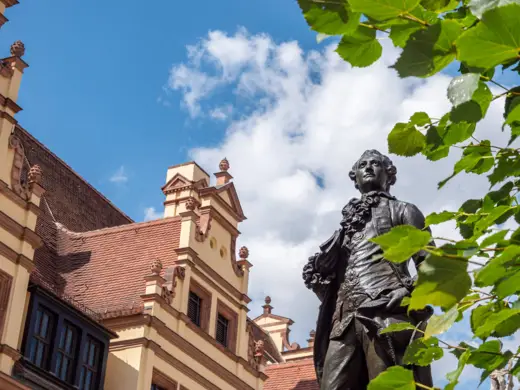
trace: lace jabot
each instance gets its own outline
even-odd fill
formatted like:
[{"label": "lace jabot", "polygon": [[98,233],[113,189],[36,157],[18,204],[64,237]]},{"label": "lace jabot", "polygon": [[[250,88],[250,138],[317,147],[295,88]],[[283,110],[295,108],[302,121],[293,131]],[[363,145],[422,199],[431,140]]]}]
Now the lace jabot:
[{"label": "lace jabot", "polygon": [[384,191],[372,191],[361,195],[361,199],[355,198],[351,199],[343,209],[342,212],[343,217],[341,223],[340,223],[344,230],[345,234],[351,236],[356,232],[362,230],[369,219],[371,214],[371,208],[376,207],[380,202],[382,196],[389,199],[394,199],[396,198]]}]

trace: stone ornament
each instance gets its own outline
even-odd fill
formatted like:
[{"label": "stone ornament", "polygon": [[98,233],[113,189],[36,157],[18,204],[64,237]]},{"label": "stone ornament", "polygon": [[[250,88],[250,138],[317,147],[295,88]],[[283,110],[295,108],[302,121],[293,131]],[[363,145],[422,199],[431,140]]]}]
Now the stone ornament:
[{"label": "stone ornament", "polygon": [[229,170],[230,167],[229,162],[226,157],[219,163],[219,168],[221,172],[225,172]]},{"label": "stone ornament", "polygon": [[244,247],[241,247],[239,251],[239,255],[240,259],[247,259],[249,256],[249,251],[247,247],[243,246]]},{"label": "stone ornament", "polygon": [[11,55],[17,57],[22,57],[25,53],[25,47],[22,41],[18,40],[11,45],[10,50]]}]

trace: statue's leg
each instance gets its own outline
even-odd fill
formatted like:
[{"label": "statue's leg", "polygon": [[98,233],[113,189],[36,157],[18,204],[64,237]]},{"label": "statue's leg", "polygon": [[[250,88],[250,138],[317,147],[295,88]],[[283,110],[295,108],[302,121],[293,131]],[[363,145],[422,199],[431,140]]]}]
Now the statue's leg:
[{"label": "statue's leg", "polygon": [[366,389],[368,382],[365,360],[361,346],[356,336],[355,328],[352,323],[340,338],[331,339],[328,348],[324,363],[324,370],[321,385],[321,390],[362,390]]}]

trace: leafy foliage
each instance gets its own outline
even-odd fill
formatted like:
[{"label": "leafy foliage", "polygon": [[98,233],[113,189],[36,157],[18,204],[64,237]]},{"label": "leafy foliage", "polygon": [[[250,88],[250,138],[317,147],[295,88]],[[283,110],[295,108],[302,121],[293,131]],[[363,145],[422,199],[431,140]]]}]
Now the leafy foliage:
[{"label": "leafy foliage", "polygon": [[[408,332],[423,335],[411,342],[406,352],[404,364],[427,365],[441,357],[447,348],[458,360],[458,366],[447,375],[448,383],[444,389],[455,389],[464,366],[472,365],[482,370],[481,380],[485,380],[493,370],[505,368],[520,379],[520,347],[515,353],[504,349],[500,339],[514,334],[520,327],[520,206],[517,200],[520,190],[520,149],[512,146],[520,135],[520,85],[506,87],[496,82],[495,74],[506,69],[520,74],[520,0],[298,0],[305,18],[312,30],[324,34],[341,36],[336,50],[341,57],[355,67],[368,67],[380,58],[383,50],[378,38],[387,34],[394,46],[403,49],[393,67],[400,77],[430,77],[456,61],[460,64],[459,73],[450,83],[446,94],[453,107],[439,118],[430,118],[427,107],[389,129],[388,146],[391,153],[406,157],[422,155],[430,161],[441,160],[456,150],[463,150],[450,175],[438,184],[440,189],[460,174],[485,175],[491,187],[489,191],[467,200],[456,210],[437,211],[426,217],[426,227],[453,220],[462,238],[458,240],[433,237],[439,245],[433,246],[430,232],[407,226],[399,226],[372,240],[383,248],[385,259],[395,263],[406,262],[419,251],[429,254],[419,267],[416,285],[411,295],[402,302],[411,310],[419,310],[434,305],[444,312],[431,317],[424,332],[411,324],[393,324],[379,333]],[[497,131],[510,131],[510,142],[506,145],[494,145],[488,140],[478,140],[474,135],[477,123],[485,118],[492,101],[505,96],[502,127],[497,123]],[[416,389],[411,370],[403,367],[392,367],[373,380],[368,389]],[[481,344],[475,347],[465,343],[450,345],[439,336],[464,317],[469,317],[473,336]],[[514,229],[503,228],[506,222]]]}]

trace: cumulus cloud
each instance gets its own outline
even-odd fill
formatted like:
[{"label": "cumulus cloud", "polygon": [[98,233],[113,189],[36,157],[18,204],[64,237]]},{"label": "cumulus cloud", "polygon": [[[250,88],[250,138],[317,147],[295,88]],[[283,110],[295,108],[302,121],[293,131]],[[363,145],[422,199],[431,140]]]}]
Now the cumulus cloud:
[{"label": "cumulus cloud", "polygon": [[[242,28],[232,36],[220,31],[211,32],[194,46],[188,46],[187,62],[173,65],[168,86],[181,92],[183,103],[193,118],[231,102],[213,98],[218,89],[225,89],[234,100],[233,111],[241,113],[230,123],[225,137],[218,146],[191,150],[191,156],[200,164],[210,170],[226,155],[248,220],[241,227],[240,245],[249,246],[253,265],[250,286],[252,316],[259,314],[261,300],[267,294],[271,295],[275,313],[295,319],[292,336],[303,343],[310,329],[315,327],[318,301],[304,286],[301,277],[301,269],[306,260],[338,226],[341,208],[357,193],[348,176],[349,169],[364,150],[375,148],[388,153],[386,136],[396,122],[405,121],[416,111],[427,111],[430,116],[438,118],[451,107],[445,93],[451,77],[441,74],[425,80],[399,78],[390,67],[399,53],[382,39],[385,54],[378,63],[366,69],[353,69],[338,57],[330,45],[319,51],[304,51],[295,41],[278,43],[265,34],[252,35]],[[397,181],[392,193],[399,198],[416,204],[425,214],[442,209],[455,209],[466,199],[482,195],[489,185],[484,178],[473,175],[460,175],[438,192],[437,183],[449,175],[460,154],[454,149],[448,159],[433,163],[420,156],[409,158],[391,157],[398,169]],[[480,124],[475,136],[490,139],[497,143],[507,142],[499,127],[502,102],[498,100],[491,105],[487,118]],[[453,225],[445,224],[434,228],[435,236],[458,238]],[[443,375],[455,367],[448,358],[435,366],[436,373]]]},{"label": "cumulus cloud", "polygon": [[119,183],[117,184],[126,183],[128,180],[128,176],[127,174],[124,166],[121,166],[110,178],[109,180],[114,183]]},{"label": "cumulus cloud", "polygon": [[163,217],[163,213],[161,211],[157,211],[154,207],[149,207],[144,209],[144,221],[147,221],[159,219]]}]

